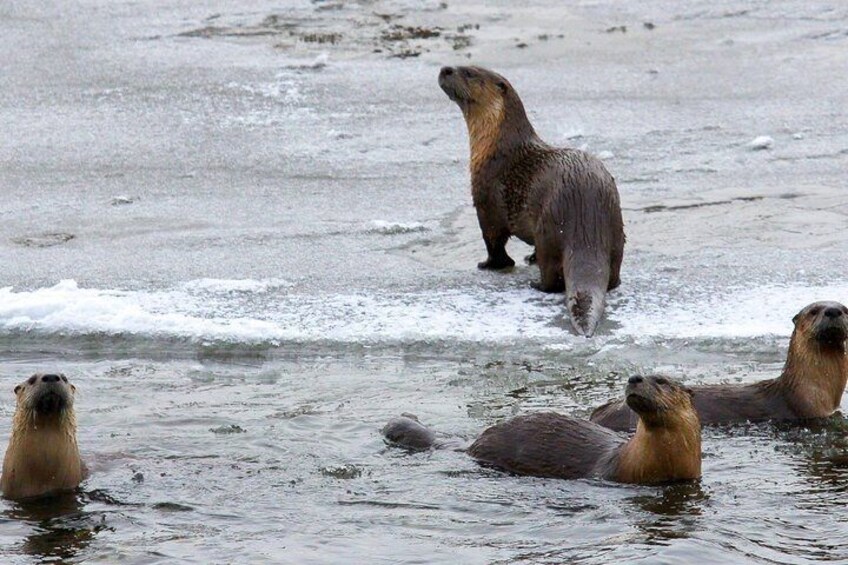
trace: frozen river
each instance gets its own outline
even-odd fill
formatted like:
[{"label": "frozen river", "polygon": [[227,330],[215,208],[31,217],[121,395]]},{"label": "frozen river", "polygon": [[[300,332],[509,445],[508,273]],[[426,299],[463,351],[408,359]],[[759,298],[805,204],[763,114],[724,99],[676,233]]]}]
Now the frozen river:
[{"label": "frozen river", "polygon": [[[80,494],[46,507],[0,502],[0,554],[5,562],[248,563],[605,563],[617,560],[798,563],[848,560],[848,430],[841,416],[813,429],[764,425],[704,430],[704,477],[698,484],[655,488],[518,478],[480,469],[459,453],[406,454],[385,446],[377,431],[389,417],[411,410],[438,430],[470,437],[506,416],[544,408],[581,415],[621,392],[628,376],[645,371],[663,371],[691,383],[743,382],[779,374],[796,311],[814,300],[848,301],[848,193],[844,174],[848,167],[848,7],[838,2],[695,1],[493,2],[340,1],[223,3],[134,2],[14,2],[0,6],[0,307],[0,434],[4,449],[14,408],[13,386],[35,371],[64,371],[76,385],[81,448],[95,470]],[[628,238],[621,278],[595,339],[572,335],[561,297],[531,290],[538,269],[521,264],[507,274],[477,271],[485,252],[469,194],[467,133],[460,113],[436,85],[439,66],[469,63],[492,67],[511,79],[540,135],[549,142],[584,148],[600,156],[618,181]],[[531,249],[513,241],[509,253],[518,260]]]}]

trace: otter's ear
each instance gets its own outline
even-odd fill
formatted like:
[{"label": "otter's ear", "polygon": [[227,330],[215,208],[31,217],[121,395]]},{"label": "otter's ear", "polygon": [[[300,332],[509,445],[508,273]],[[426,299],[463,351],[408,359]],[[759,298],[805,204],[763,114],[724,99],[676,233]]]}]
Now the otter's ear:
[{"label": "otter's ear", "polygon": [[507,84],[503,81],[498,81],[496,85],[498,88],[502,93],[506,93],[508,89]]},{"label": "otter's ear", "polygon": [[22,385],[18,385],[14,387],[14,394],[16,395],[21,391],[22,387]]},{"label": "otter's ear", "polygon": [[72,393],[76,394],[76,389],[75,385],[71,384],[70,383],[70,387],[72,391]]}]

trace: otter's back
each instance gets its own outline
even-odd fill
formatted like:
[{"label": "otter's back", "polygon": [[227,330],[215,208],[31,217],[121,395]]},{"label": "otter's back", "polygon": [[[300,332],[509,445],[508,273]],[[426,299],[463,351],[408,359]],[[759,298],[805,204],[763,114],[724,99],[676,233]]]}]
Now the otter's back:
[{"label": "otter's back", "polygon": [[486,430],[468,449],[468,453],[478,461],[516,474],[568,479],[594,476],[598,471],[599,463],[607,461],[611,452],[624,443],[624,439],[616,433],[590,422],[554,413],[547,412],[520,416]]},{"label": "otter's back", "polygon": [[622,400],[613,400],[595,409],[590,416],[590,420],[595,423],[613,430],[620,431],[630,431],[635,430],[638,420],[638,416]]},{"label": "otter's back", "polygon": [[[599,159],[582,151],[573,149],[561,149],[538,180],[545,188],[538,191],[544,194],[541,201],[538,229],[543,232],[540,236],[563,240],[573,248],[588,245],[592,247],[600,246],[607,254],[611,249],[624,246],[624,230],[619,195],[614,179]],[[562,219],[570,220],[563,224]]]},{"label": "otter's back", "polygon": [[[693,394],[692,401],[702,425],[716,425],[747,421],[758,422],[773,419],[779,420],[796,418],[773,379],[748,385],[708,385],[691,387]],[[635,413],[622,401],[611,401],[594,410],[589,418],[593,422],[616,431],[631,431],[635,429],[638,419]]]},{"label": "otter's back", "polygon": [[779,420],[792,419],[796,417],[788,406],[774,379],[743,386],[723,385],[713,385],[693,387],[693,403],[704,425],[730,423],[744,421],[758,422],[772,419]]}]

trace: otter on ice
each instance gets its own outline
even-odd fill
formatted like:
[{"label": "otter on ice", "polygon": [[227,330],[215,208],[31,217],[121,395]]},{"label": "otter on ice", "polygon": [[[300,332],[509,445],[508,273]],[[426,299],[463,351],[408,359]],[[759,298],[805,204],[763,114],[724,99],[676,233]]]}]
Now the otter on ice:
[{"label": "otter on ice", "polygon": [[545,292],[565,292],[572,325],[580,335],[592,336],[604,310],[606,292],[618,286],[625,239],[619,196],[614,179],[598,158],[576,149],[551,147],[538,137],[528,119],[520,98],[507,80],[494,72],[478,67],[443,67],[438,78],[441,88],[462,110],[469,133],[472,195],[488,256],[478,267],[482,269],[502,269],[515,265],[504,247],[512,235],[535,247],[535,260],[540,270],[541,280],[537,288]]}]

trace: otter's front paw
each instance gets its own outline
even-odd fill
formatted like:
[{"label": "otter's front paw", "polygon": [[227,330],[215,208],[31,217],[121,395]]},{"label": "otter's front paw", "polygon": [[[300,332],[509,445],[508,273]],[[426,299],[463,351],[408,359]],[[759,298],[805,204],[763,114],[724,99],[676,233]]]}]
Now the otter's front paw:
[{"label": "otter's front paw", "polygon": [[533,253],[524,257],[524,260],[528,265],[532,265],[536,264],[537,260],[536,252],[534,251]]},{"label": "otter's front paw", "polygon": [[485,262],[478,263],[477,268],[483,270],[499,270],[514,267],[515,263],[509,256],[504,256],[499,258],[495,258],[489,257]]}]

